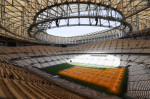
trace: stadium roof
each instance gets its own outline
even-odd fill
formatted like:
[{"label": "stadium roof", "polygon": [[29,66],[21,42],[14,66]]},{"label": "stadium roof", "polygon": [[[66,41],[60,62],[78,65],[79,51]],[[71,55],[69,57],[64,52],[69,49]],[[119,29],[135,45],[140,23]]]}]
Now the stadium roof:
[{"label": "stadium roof", "polygon": [[[25,40],[32,42],[36,42],[38,43],[42,42],[47,43],[64,44],[85,43],[100,40],[106,40],[120,38],[126,36],[133,36],[133,34],[137,34],[139,33],[145,36],[147,36],[146,31],[149,31],[150,25],[150,4],[149,0],[70,0],[60,0],[5,0],[1,0],[0,3],[0,13],[1,11],[0,20],[0,35],[3,36],[16,39]],[[92,26],[93,25],[100,26],[105,26],[102,20],[108,21],[108,24],[106,24],[106,27],[111,27],[112,30],[106,31],[104,33],[98,34],[100,33],[95,33],[91,35],[91,32],[87,35],[82,36],[65,38],[63,37],[59,37],[45,33],[45,31],[49,28],[55,27],[59,27],[64,26],[60,24],[62,20],[65,20],[66,22],[65,26],[69,26],[73,25],[77,26],[86,25]],[[78,19],[78,23],[74,24],[71,24],[71,18]],[[111,22],[119,22],[120,24],[121,25],[117,25],[116,24],[114,28],[112,24],[111,26]],[[87,23],[83,24],[82,25],[81,19],[88,19]],[[55,26],[49,24],[53,22]],[[96,13],[98,12],[99,14]],[[99,20],[101,21],[96,21]]]}]

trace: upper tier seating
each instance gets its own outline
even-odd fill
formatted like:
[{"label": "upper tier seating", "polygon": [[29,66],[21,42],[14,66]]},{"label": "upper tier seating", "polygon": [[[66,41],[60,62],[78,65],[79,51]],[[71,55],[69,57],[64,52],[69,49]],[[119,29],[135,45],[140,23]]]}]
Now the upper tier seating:
[{"label": "upper tier seating", "polygon": [[10,59],[24,57],[29,57],[34,56],[34,57],[38,56],[51,55],[58,55],[62,54],[77,53],[149,53],[150,51],[150,41],[140,40],[124,40],[121,39],[117,40],[113,40],[105,41],[95,42],[87,44],[86,44],[79,46],[67,48],[62,48],[47,46],[36,46],[18,47],[0,47],[0,57],[3,59]]}]

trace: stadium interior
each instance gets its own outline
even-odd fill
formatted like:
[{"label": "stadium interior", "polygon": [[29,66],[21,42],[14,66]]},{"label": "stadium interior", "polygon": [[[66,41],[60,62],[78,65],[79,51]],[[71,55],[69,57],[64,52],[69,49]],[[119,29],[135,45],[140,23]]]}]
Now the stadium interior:
[{"label": "stadium interior", "polygon": [[[150,0],[0,0],[0,99],[150,99]],[[74,30],[69,30],[69,35],[65,32],[71,28],[72,27],[88,27],[81,30],[77,28],[78,32],[73,34]],[[58,35],[56,30],[64,28],[65,31],[61,32]],[[89,33],[83,33],[83,31],[87,31]],[[91,33],[90,27],[92,27],[92,31]],[[96,30],[97,27],[100,30]]]}]

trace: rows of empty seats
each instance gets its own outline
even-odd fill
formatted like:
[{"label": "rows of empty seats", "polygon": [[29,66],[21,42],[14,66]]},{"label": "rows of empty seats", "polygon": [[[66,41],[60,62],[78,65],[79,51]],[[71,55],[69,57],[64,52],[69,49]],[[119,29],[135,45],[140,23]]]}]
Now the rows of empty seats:
[{"label": "rows of empty seats", "polygon": [[[114,53],[114,57],[116,57],[120,59],[120,66],[129,66],[129,74],[128,78],[129,76],[128,84],[127,95],[135,98],[146,98],[148,99],[149,97],[150,78],[149,73],[148,75],[149,70],[150,70],[148,66],[150,65],[150,56],[146,55],[117,55],[119,54],[115,55]],[[69,60],[70,59],[72,58],[70,57],[75,57],[80,56],[83,58],[82,60],[82,62],[87,61],[86,60],[87,56],[85,55],[69,55],[65,56],[67,60],[67,56]],[[79,58],[80,61],[80,57]],[[85,59],[84,61],[83,60],[84,59]]]},{"label": "rows of empty seats", "polygon": [[[150,69],[149,71],[150,65],[150,55],[149,57],[150,49],[150,41],[144,41],[146,40],[141,41],[135,40],[123,40],[119,39],[121,40],[115,40],[105,41],[95,42],[78,46],[74,47],[66,48],[62,48],[46,46],[36,46],[17,47],[13,48],[7,47],[0,47],[0,58],[3,59],[9,60],[16,59],[16,62],[15,60],[13,61],[23,66],[32,66],[40,68],[65,63],[71,60],[76,59],[75,63],[76,62],[80,62],[82,63],[87,62],[87,60],[86,55],[91,53],[97,53],[101,54],[102,53],[108,55],[106,54],[112,53],[111,55],[114,57],[118,58],[120,62],[119,66],[129,66],[129,77],[127,95],[130,96],[138,98],[149,98],[150,90],[149,92],[150,80],[149,75]],[[21,76],[23,73],[18,71],[16,75],[14,75],[14,79],[21,79],[21,82],[33,80],[32,83],[39,83],[37,82],[42,80],[35,80],[27,76],[29,74],[25,74],[26,76],[27,77]],[[1,68],[1,75],[4,79],[10,77],[2,72],[10,72],[10,70],[9,69]],[[102,64],[104,65],[108,65],[109,64],[105,64],[108,60],[114,63],[115,65],[115,59],[113,60],[105,59],[106,62]],[[100,60],[92,60],[88,59],[93,63],[102,63],[98,61]],[[1,92],[3,90],[0,90],[0,94]],[[84,53],[87,53],[85,56]],[[19,77],[16,76],[19,75]]]},{"label": "rows of empty seats", "polygon": [[60,56],[52,56],[46,57],[48,56],[41,56],[43,57],[39,57],[35,58],[37,57],[33,58],[24,59],[13,61],[20,65],[25,66],[32,66],[40,68],[50,66],[61,64],[66,63],[68,61],[67,58],[68,57]]},{"label": "rows of empty seats", "polygon": [[149,69],[145,64],[135,64],[130,67],[129,68],[128,84],[127,95],[132,97],[134,98],[141,99],[141,98],[145,99],[149,99],[150,97],[150,72],[146,70],[150,70]]},{"label": "rows of empty seats", "polygon": [[105,66],[110,66],[115,67],[120,66],[120,58],[118,58],[114,55],[78,55],[80,56],[76,56],[76,57],[71,59],[72,62],[83,63],[87,64],[91,64]]},{"label": "rows of empty seats", "polygon": [[29,66],[29,67],[31,66],[39,68],[61,64],[72,61],[73,62],[82,63],[98,65],[105,66],[114,66],[112,67],[119,66],[127,66],[134,65],[136,61],[137,62],[140,63],[147,64],[147,67],[149,63],[148,62],[150,58],[149,56],[143,55],[129,55],[131,54],[127,55],[121,54],[120,55],[116,54],[110,54],[112,55],[106,54],[95,56],[92,54],[77,54],[71,55],[71,54],[69,55],[65,55],[49,56],[50,57],[45,56],[37,58],[20,59],[13,62],[15,62],[23,66]]},{"label": "rows of empty seats", "polygon": [[150,51],[150,44],[149,46],[150,41],[144,41],[146,40],[141,41],[135,40],[123,40],[119,39],[121,40],[113,40],[105,41],[95,42],[87,44],[86,44],[79,46],[67,48],[63,48],[47,46],[36,46],[18,47],[13,48],[9,47],[10,48],[2,47],[0,49],[0,54],[1,58],[9,59],[21,57],[41,56],[44,55],[58,55],[62,54],[77,53],[149,53]]},{"label": "rows of empty seats", "polygon": [[15,65],[4,62],[0,62],[0,98],[6,98],[29,99],[33,98],[36,99],[71,99],[80,99],[84,98],[59,86],[54,84],[47,80],[41,77],[38,76],[40,75],[35,74],[27,69],[23,68],[24,67],[15,66]]}]

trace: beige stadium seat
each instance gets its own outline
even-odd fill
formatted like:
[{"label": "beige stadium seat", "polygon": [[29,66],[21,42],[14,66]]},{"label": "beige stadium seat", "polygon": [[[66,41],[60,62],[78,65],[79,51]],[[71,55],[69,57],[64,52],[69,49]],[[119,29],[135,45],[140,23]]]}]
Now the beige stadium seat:
[{"label": "beige stadium seat", "polygon": [[[84,97],[80,96],[77,95],[65,89],[61,88],[60,87],[45,79],[36,74],[33,73],[27,69],[23,68],[24,67],[15,66],[11,64],[6,63],[2,63],[0,62],[1,65],[0,70],[0,89],[0,98],[8,98],[27,99],[31,98],[33,99],[42,98],[48,99],[46,98],[53,99],[66,99],[67,96],[69,98],[67,99],[71,99],[76,97],[78,99],[84,99]],[[8,76],[11,72],[14,76],[13,80],[12,78],[11,80]],[[2,77],[3,73],[5,73],[6,77]]]}]

